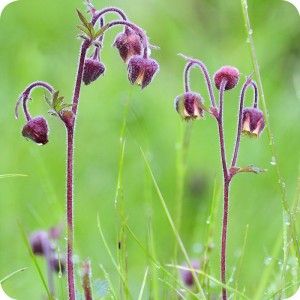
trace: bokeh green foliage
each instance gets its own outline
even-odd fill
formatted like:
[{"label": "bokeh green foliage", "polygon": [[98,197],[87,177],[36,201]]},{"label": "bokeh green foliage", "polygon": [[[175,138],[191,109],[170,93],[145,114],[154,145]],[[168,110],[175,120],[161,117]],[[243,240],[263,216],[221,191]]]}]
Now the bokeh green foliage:
[{"label": "bokeh green foliage", "polygon": [[[96,8],[111,5],[122,7],[131,19],[146,30],[152,43],[159,46],[161,50],[152,50],[152,56],[160,62],[160,72],[151,85],[142,91],[128,83],[126,68],[115,50],[111,46],[114,36],[122,29],[113,29],[106,35],[102,58],[106,68],[105,76],[91,86],[83,87],[80,103],[75,154],[75,237],[76,252],[80,258],[91,257],[94,278],[104,278],[98,264],[102,263],[116,284],[117,276],[104,248],[97,229],[97,212],[100,217],[103,229],[113,253],[117,251],[118,218],[114,203],[120,151],[120,135],[126,103],[129,102],[124,167],[124,191],[125,209],[129,226],[146,246],[149,220],[152,221],[157,257],[163,264],[171,262],[175,240],[146,171],[139,147],[143,148],[149,156],[151,165],[171,212],[175,215],[176,181],[176,153],[185,125],[173,109],[173,98],[183,92],[182,75],[184,60],[176,55],[180,52],[201,59],[207,64],[211,74],[221,66],[227,64],[237,66],[241,73],[241,81],[253,71],[247,43],[240,1],[207,1],[191,0],[174,2],[170,0],[128,1],[94,1]],[[27,173],[27,178],[8,178],[0,180],[1,209],[0,224],[0,278],[23,266],[31,267],[5,283],[5,289],[10,296],[17,299],[40,299],[43,290],[21,237],[18,222],[28,231],[45,228],[64,221],[65,165],[65,134],[63,126],[53,117],[48,118],[52,130],[48,146],[39,147],[21,137],[20,131],[24,122],[22,116],[17,122],[13,115],[15,101],[25,85],[37,79],[49,81],[70,103],[80,42],[76,39],[78,19],[75,8],[83,9],[82,2],[70,0],[46,0],[42,1],[20,0],[10,5],[4,10],[0,22],[0,112],[1,138],[0,173]],[[287,186],[289,203],[294,202],[299,166],[299,56],[300,20],[296,9],[284,1],[266,1],[254,0],[248,4],[270,117],[281,170]],[[275,244],[282,234],[280,194],[266,134],[258,140],[242,139],[240,165],[254,164],[269,171],[263,175],[243,174],[234,180],[231,194],[228,254],[228,271],[230,275],[242,245],[246,227],[249,223],[249,234],[239,281],[249,297],[254,294]],[[206,224],[215,179],[220,190],[221,174],[216,126],[210,117],[193,124],[190,147],[188,152],[181,234],[190,256],[197,257],[205,240]],[[148,260],[135,241],[129,238],[127,242],[129,282],[134,295],[138,292]],[[225,94],[225,122],[227,145],[230,153],[235,133],[239,88]],[[221,221],[221,201],[220,197],[212,260],[211,276],[219,277],[219,232]],[[48,111],[41,92],[35,92],[30,107],[33,115]],[[201,92],[207,101],[207,93],[201,76],[196,69],[192,74],[192,87]],[[282,253],[272,258],[274,263],[269,282],[275,281]],[[60,247],[64,249],[63,239]]]}]

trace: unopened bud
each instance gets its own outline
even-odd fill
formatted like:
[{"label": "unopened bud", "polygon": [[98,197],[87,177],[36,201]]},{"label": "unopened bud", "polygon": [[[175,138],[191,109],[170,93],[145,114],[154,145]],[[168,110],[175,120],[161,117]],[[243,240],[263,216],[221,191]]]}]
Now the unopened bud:
[{"label": "unopened bud", "polygon": [[45,255],[46,250],[45,247],[50,247],[50,242],[48,238],[48,233],[45,231],[44,231],[40,230],[42,231],[37,231],[32,233],[29,238],[29,242],[33,253],[36,255]]},{"label": "unopened bud", "polygon": [[89,85],[91,82],[95,81],[98,77],[104,73],[105,69],[105,66],[97,59],[89,58],[87,59],[86,59],[84,64],[83,79],[82,79],[85,84],[85,85]]},{"label": "unopened bud", "polygon": [[47,122],[44,117],[39,116],[34,118],[33,118],[28,121],[23,128],[22,133],[22,135],[26,138],[30,139],[38,144],[42,144],[43,145],[47,143],[48,141],[48,126]]},{"label": "unopened bud", "polygon": [[225,90],[228,90],[233,88],[237,85],[239,78],[239,72],[237,68],[230,66],[224,66],[218,70],[215,74],[214,77],[214,81],[217,88],[218,89],[220,89],[220,87],[222,80],[226,80]]},{"label": "unopened bud", "polygon": [[[181,269],[181,277],[184,284],[189,287],[192,287],[194,284],[195,278],[194,280],[193,272],[190,270],[185,269]],[[195,274],[197,277],[197,272],[200,268],[200,264],[198,260],[195,260],[191,262],[191,263],[192,268],[195,270]],[[188,268],[188,266],[186,264],[184,267]]]},{"label": "unopened bud", "polygon": [[137,55],[132,57],[129,61],[128,66],[128,77],[131,83],[133,84],[137,84],[144,88],[151,82],[154,76],[157,72],[159,70],[159,66],[157,62],[153,59],[147,58],[143,58],[145,57]]},{"label": "unopened bud", "polygon": [[127,63],[132,56],[136,55],[140,55],[142,51],[142,47],[141,40],[140,36],[133,30],[128,27],[126,27],[125,32],[120,33],[115,40],[114,44],[112,45],[115,46],[118,50],[120,55],[124,62]]}]

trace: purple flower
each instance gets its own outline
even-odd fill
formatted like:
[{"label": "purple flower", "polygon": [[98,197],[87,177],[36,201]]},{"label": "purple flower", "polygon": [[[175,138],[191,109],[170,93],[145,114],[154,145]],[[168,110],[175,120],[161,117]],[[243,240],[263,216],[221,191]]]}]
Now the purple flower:
[{"label": "purple flower", "polygon": [[30,139],[38,144],[42,144],[43,145],[47,143],[48,141],[48,131],[49,133],[47,121],[43,117],[39,116],[34,118],[33,118],[28,121],[23,128],[22,133],[22,135],[26,138]]},{"label": "purple flower", "polygon": [[132,56],[136,55],[140,55],[142,52],[142,48],[141,39],[139,35],[133,30],[128,27],[126,27],[125,31],[119,34],[115,40],[114,44],[112,45],[115,46],[118,50],[120,55],[124,62],[127,63]]},{"label": "purple flower", "polygon": [[[182,280],[183,282],[186,286],[191,287],[194,285],[194,279],[193,274],[191,270],[185,270],[181,269],[180,271]],[[191,263],[192,268],[196,271],[200,269],[200,262],[197,260],[193,260]],[[188,266],[186,265],[183,266],[186,268],[188,268]],[[197,276],[197,273],[196,274]]]},{"label": "purple flower", "polygon": [[214,81],[217,88],[218,89],[220,89],[220,86],[223,79],[226,80],[227,80],[227,82],[225,86],[225,90],[228,90],[233,88],[237,85],[239,78],[239,72],[237,68],[230,66],[224,66],[218,70],[215,74],[214,77]]},{"label": "purple flower", "polygon": [[45,247],[49,247],[50,243],[48,237],[48,233],[45,231],[41,230],[32,233],[29,238],[29,242],[33,253],[36,255],[41,255],[41,256],[45,255]]},{"label": "purple flower", "polygon": [[159,70],[159,66],[157,62],[153,59],[142,57],[144,56],[137,55],[132,57],[129,61],[128,66],[128,75],[129,81],[133,84],[137,84],[144,88],[151,82],[154,76],[158,71]]},{"label": "purple flower", "polygon": [[203,100],[200,94],[199,94],[192,92],[187,92],[182,95],[176,97],[175,100],[175,107],[176,111],[180,114],[180,116],[186,120],[196,119],[199,118],[203,117],[204,112],[203,109]]},{"label": "purple flower", "polygon": [[97,59],[89,58],[87,59],[86,59],[84,64],[83,79],[82,79],[85,84],[85,85],[89,85],[91,82],[95,81],[98,77],[104,73],[105,69],[105,66]]},{"label": "purple flower", "polygon": [[265,126],[264,115],[262,111],[256,108],[250,107],[252,108],[244,108],[243,110],[242,125],[242,132],[251,136],[258,137],[263,130]]}]

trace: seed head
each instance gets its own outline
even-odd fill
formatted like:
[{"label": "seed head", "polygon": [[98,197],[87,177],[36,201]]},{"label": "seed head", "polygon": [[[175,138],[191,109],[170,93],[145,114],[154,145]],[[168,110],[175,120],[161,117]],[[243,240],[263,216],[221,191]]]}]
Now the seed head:
[{"label": "seed head", "polygon": [[133,30],[128,27],[126,27],[125,31],[121,33],[117,36],[113,45],[114,46],[118,49],[120,55],[124,62],[127,63],[132,56],[136,55],[140,55],[142,51],[142,47],[141,40],[140,36]]},{"label": "seed head", "polygon": [[192,92],[187,92],[175,98],[175,107],[176,111],[180,114],[180,116],[186,120],[198,119],[202,117],[203,117],[204,113],[203,108],[203,100],[200,94],[199,94]]},{"label": "seed head", "polygon": [[33,118],[28,121],[23,128],[22,133],[22,135],[26,138],[30,139],[38,144],[42,144],[43,145],[47,143],[48,141],[48,131],[49,133],[47,121],[42,116],[38,116],[38,117]]},{"label": "seed head", "polygon": [[36,255],[45,255],[45,247],[48,247],[50,244],[50,242],[48,238],[48,233],[45,231],[41,230],[32,233],[29,238],[29,242],[33,253]]},{"label": "seed head", "polygon": [[242,123],[242,132],[245,134],[250,135],[248,136],[258,137],[263,130],[265,126],[264,115],[262,111],[257,108],[251,107],[249,108],[244,108],[243,110]]},{"label": "seed head", "polygon": [[233,88],[237,85],[239,78],[239,72],[237,68],[230,66],[224,66],[218,70],[215,74],[214,77],[214,81],[217,88],[218,89],[220,89],[220,86],[223,79],[227,80],[226,87],[225,85],[225,90],[228,90]]},{"label": "seed head", "polygon": [[151,82],[154,76],[158,71],[159,70],[159,66],[157,62],[153,59],[147,58],[144,57],[139,55],[135,55],[129,60],[128,67],[128,75],[129,81],[133,84],[137,84],[144,88]]},{"label": "seed head", "polygon": [[[193,274],[191,270],[183,270],[183,269],[179,272],[181,273],[181,277],[183,282],[186,286],[191,287],[194,285],[194,279]],[[191,262],[191,266],[192,266],[195,271],[196,269],[196,271],[200,269],[200,262],[197,260],[195,260]],[[187,267],[186,264],[185,267]],[[197,273],[196,274],[197,276]]]},{"label": "seed head", "polygon": [[83,78],[83,82],[87,85],[96,80],[99,76],[103,74],[105,70],[105,66],[97,59],[90,58],[86,59],[84,65]]}]

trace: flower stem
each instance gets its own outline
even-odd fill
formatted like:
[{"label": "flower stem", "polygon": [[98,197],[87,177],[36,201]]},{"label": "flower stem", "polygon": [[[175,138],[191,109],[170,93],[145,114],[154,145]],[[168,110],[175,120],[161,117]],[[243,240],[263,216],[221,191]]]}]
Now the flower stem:
[{"label": "flower stem", "polygon": [[[225,146],[224,134],[223,123],[223,102],[224,92],[227,81],[223,79],[220,86],[219,103],[219,111],[217,119],[219,133],[219,137],[221,157],[223,172],[223,178],[224,182],[223,187],[224,198],[223,207],[222,235],[221,238],[221,280],[224,285],[226,285],[226,253],[227,235],[228,217],[229,195],[229,186],[230,182],[227,165],[226,159]],[[222,299],[227,300],[227,295],[226,288],[222,287]]]},{"label": "flower stem", "polygon": [[66,169],[67,177],[67,190],[66,194],[67,208],[67,272],[68,286],[69,300],[75,300],[75,282],[74,275],[73,252],[74,223],[73,212],[73,161],[74,143],[75,125],[76,117],[78,106],[81,87],[84,64],[85,59],[87,51],[90,45],[90,41],[87,40],[82,43],[75,85],[73,97],[72,107],[72,111],[74,115],[74,124],[69,127],[66,123],[67,137],[67,171]]},{"label": "flower stem", "polygon": [[[229,198],[229,189],[230,181],[224,179],[224,194],[223,219],[222,226],[221,257],[221,279],[223,284],[226,284],[226,254],[227,236],[228,218]],[[227,295],[226,288],[222,287],[222,299],[225,300],[227,299]]]},{"label": "flower stem", "polygon": [[73,160],[74,138],[74,131],[72,127],[67,130],[67,188],[67,273],[69,296],[69,300],[75,300],[75,287],[74,276],[73,255],[73,237],[74,233],[73,214]]}]

